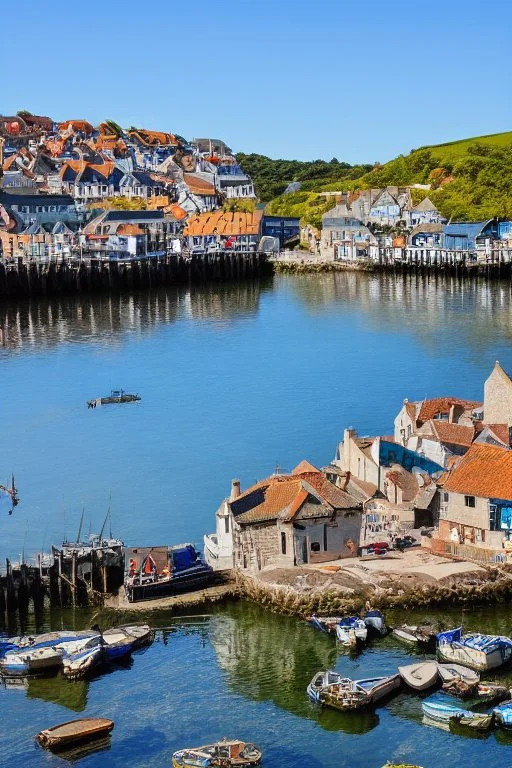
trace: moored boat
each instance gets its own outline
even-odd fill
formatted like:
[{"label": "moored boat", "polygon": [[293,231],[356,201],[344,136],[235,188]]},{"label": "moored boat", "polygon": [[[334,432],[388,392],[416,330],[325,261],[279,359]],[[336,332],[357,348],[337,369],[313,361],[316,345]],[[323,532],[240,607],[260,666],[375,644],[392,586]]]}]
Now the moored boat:
[{"label": "moored boat", "polygon": [[23,675],[39,673],[60,667],[62,664],[63,651],[59,649],[44,647],[40,648],[36,647],[22,650],[18,650],[8,651],[0,661],[0,670],[3,675]]},{"label": "moored boat", "polygon": [[374,609],[368,609],[364,617],[364,621],[369,631],[381,636],[385,636],[388,630],[387,629],[384,616],[381,611]]},{"label": "moored boat", "polygon": [[317,702],[327,706],[344,711],[355,710],[372,705],[389,695],[400,687],[401,679],[399,674],[388,676],[354,680],[347,678],[342,678],[336,682],[325,685],[318,693]]},{"label": "moored boat", "polygon": [[185,544],[168,547],[164,557],[158,557],[158,564],[151,552],[151,548],[125,548],[125,559],[128,567],[125,582],[125,591],[129,601],[133,601],[156,598],[180,592],[193,590],[205,586],[211,582],[214,577],[213,568],[202,559],[198,550],[191,544]]},{"label": "moored boat", "polygon": [[478,683],[480,679],[480,675],[478,672],[460,664],[452,663],[438,663],[438,673],[443,683],[444,684],[456,681],[460,681],[468,685],[474,685]]},{"label": "moored boat", "polygon": [[325,687],[335,683],[340,683],[344,681],[344,679],[342,675],[332,670],[328,670],[324,671],[321,671],[316,674],[307,687],[307,693],[310,699],[316,703],[321,703],[321,692]]},{"label": "moored boat", "polygon": [[4,653],[11,650],[21,650],[48,647],[53,647],[64,642],[72,642],[94,637],[99,634],[93,630],[85,630],[81,631],[71,630],[67,631],[56,631],[32,635],[18,636],[6,638],[0,640],[0,653]]},{"label": "moored boat", "polygon": [[364,621],[357,617],[354,616],[350,617],[344,617],[336,624],[335,631],[337,641],[342,645],[347,647],[365,643],[367,638],[368,630]]},{"label": "moored boat", "polygon": [[150,626],[146,624],[135,624],[131,625],[123,625],[105,630],[103,634],[104,639],[108,641],[111,638],[122,639],[123,635],[127,640],[131,640],[133,649],[139,648],[150,644],[154,638],[154,633]]},{"label": "moored boat", "polygon": [[254,744],[236,740],[224,739],[213,744],[195,748],[177,750],[172,756],[172,762],[173,768],[211,768],[216,767],[229,768],[237,766],[252,766],[261,763],[262,753]]},{"label": "moored boat", "polygon": [[394,637],[410,645],[418,645],[421,647],[434,649],[436,640],[437,632],[435,628],[431,625],[408,625],[404,624],[391,630]]},{"label": "moored boat", "polygon": [[62,671],[64,676],[70,679],[82,679],[90,675],[101,663],[104,657],[104,649],[100,646],[96,646],[65,655],[62,661],[63,667]]},{"label": "moored boat", "polygon": [[110,395],[87,401],[88,408],[93,408],[98,405],[124,403],[140,401],[141,397],[137,394],[132,394],[124,392],[124,390],[111,390]]},{"label": "moored boat", "polygon": [[111,732],[114,726],[114,721],[104,718],[82,718],[71,721],[43,730],[37,734],[35,738],[43,747],[51,749],[65,748],[66,746],[86,741],[98,739],[105,736]]},{"label": "moored boat", "polygon": [[512,639],[504,636],[486,635],[478,633],[462,634],[462,627],[438,634],[438,647],[437,652],[440,659],[449,662],[457,662],[472,669],[479,671],[485,671],[497,668],[507,663],[512,657]]},{"label": "moored boat", "polygon": [[426,690],[436,684],[438,679],[438,672],[437,663],[433,661],[429,661],[398,667],[398,671],[403,681],[411,688],[418,691]]},{"label": "moored boat", "polygon": [[493,708],[493,712],[497,725],[506,729],[512,729],[512,699],[505,701]]},{"label": "moored boat", "polygon": [[323,632],[333,632],[337,624],[341,619],[341,617],[328,616],[318,616],[317,614],[313,614],[305,619],[307,622],[316,629]]},{"label": "moored boat", "polygon": [[450,723],[452,720],[457,722],[458,724],[474,728],[478,730],[487,730],[492,726],[493,718],[492,714],[472,712],[456,705],[437,701],[431,701],[427,700],[422,702],[422,711],[429,719],[446,723]]}]

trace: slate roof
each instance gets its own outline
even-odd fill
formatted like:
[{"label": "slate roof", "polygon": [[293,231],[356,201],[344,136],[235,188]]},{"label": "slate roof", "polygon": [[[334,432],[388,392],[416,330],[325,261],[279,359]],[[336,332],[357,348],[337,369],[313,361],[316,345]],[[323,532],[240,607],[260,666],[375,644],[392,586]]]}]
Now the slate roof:
[{"label": "slate roof", "polygon": [[127,222],[136,221],[147,221],[160,220],[164,218],[164,214],[163,211],[157,210],[143,210],[137,211],[109,210],[103,220],[106,222],[109,221],[123,221]]},{"label": "slate roof", "polygon": [[75,206],[74,200],[70,195],[46,194],[34,194],[33,192],[26,194],[20,192],[16,193],[8,193],[0,190],[0,203],[8,208],[14,205],[58,205]]},{"label": "slate roof", "polygon": [[439,223],[423,223],[415,226],[411,231],[409,236],[411,237],[417,234],[422,234],[443,233],[443,225]]},{"label": "slate roof", "polygon": [[499,447],[475,443],[450,473],[444,484],[444,490],[486,498],[493,498],[507,500],[512,500],[512,451]]},{"label": "slate roof", "polygon": [[487,221],[473,222],[459,222],[448,224],[443,227],[443,231],[445,235],[458,236],[464,236],[472,239],[478,236],[482,230],[491,220],[485,220]]},{"label": "slate roof", "polygon": [[425,197],[420,203],[415,206],[411,208],[411,211],[420,212],[435,211],[439,210],[436,207],[428,197]]}]

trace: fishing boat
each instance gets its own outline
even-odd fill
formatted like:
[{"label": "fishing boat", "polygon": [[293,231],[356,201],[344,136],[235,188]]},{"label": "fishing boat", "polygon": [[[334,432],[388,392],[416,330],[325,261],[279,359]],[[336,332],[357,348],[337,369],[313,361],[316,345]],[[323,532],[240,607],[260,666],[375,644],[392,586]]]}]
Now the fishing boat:
[{"label": "fishing boat", "polygon": [[224,768],[229,768],[237,766],[254,766],[260,764],[262,757],[262,752],[254,744],[236,740],[224,739],[213,744],[195,748],[179,750],[172,754],[172,762],[173,768],[212,768],[218,766]]},{"label": "fishing boat", "polygon": [[336,682],[326,685],[319,691],[317,702],[342,711],[355,710],[375,704],[399,688],[401,684],[401,679],[399,673],[391,676],[354,680],[347,678],[343,678]]},{"label": "fishing boat", "polygon": [[108,637],[103,636],[103,650],[108,661],[116,661],[127,657],[132,652],[134,644],[134,639],[129,637],[123,633],[119,633],[106,636]]},{"label": "fishing boat", "polygon": [[505,665],[512,657],[512,639],[504,636],[485,635],[478,633],[467,634],[463,635],[461,626],[459,628],[438,634],[438,656],[441,660],[449,662],[457,662],[472,669],[479,671],[486,671]]},{"label": "fishing boat", "polygon": [[104,737],[110,733],[114,727],[114,721],[104,718],[82,718],[71,721],[43,730],[36,735],[36,740],[44,747],[50,749],[55,749],[64,748],[72,744],[87,741],[91,741]]},{"label": "fishing boat", "polygon": [[344,617],[336,624],[335,631],[337,640],[342,646],[351,647],[358,644],[363,644],[366,642],[368,631],[367,627],[364,621],[358,617],[351,616],[353,617]]},{"label": "fishing boat", "polygon": [[459,724],[480,730],[487,730],[492,726],[494,718],[492,714],[471,712],[455,705],[437,701],[431,701],[427,700],[422,702],[422,711],[429,719],[447,723],[453,720]]},{"label": "fishing boat", "polygon": [[398,667],[398,671],[403,681],[411,688],[418,691],[426,690],[436,684],[438,679],[438,674],[437,663],[434,661],[429,661]]},{"label": "fishing boat", "polygon": [[111,390],[110,395],[87,401],[87,408],[94,408],[98,405],[112,404],[133,402],[140,401],[141,397],[137,394],[130,394],[121,389],[122,390]]},{"label": "fishing boat", "polygon": [[492,709],[497,725],[506,729],[512,729],[512,699],[505,701]]},{"label": "fishing boat", "polygon": [[401,641],[411,645],[418,645],[425,648],[435,648],[437,630],[431,625],[407,625],[405,624],[392,629],[392,635]]},{"label": "fishing boat", "polygon": [[63,667],[62,669],[63,675],[69,679],[82,679],[92,674],[99,666],[103,660],[104,656],[104,649],[99,645],[95,647],[82,650],[64,655],[62,661]]},{"label": "fishing boat", "polygon": [[321,703],[321,693],[324,688],[329,685],[342,683],[345,679],[341,674],[331,670],[321,671],[317,673],[307,687],[307,694],[312,701],[316,703]]},{"label": "fishing boat", "polygon": [[369,631],[381,636],[385,636],[388,630],[387,629],[384,616],[381,611],[374,609],[368,609],[364,617],[364,621]]},{"label": "fishing boat", "polygon": [[63,651],[59,649],[43,647],[30,649],[8,651],[0,661],[0,672],[5,675],[23,675],[39,673],[60,667],[62,664]]},{"label": "fishing boat", "polygon": [[148,547],[145,555],[141,557],[141,548],[125,548],[125,558],[129,568],[125,583],[125,590],[127,597],[130,602],[146,599],[158,598],[163,596],[196,589],[205,586],[213,580],[214,576],[213,568],[202,559],[198,550],[190,543],[168,547],[164,563],[157,563]]}]

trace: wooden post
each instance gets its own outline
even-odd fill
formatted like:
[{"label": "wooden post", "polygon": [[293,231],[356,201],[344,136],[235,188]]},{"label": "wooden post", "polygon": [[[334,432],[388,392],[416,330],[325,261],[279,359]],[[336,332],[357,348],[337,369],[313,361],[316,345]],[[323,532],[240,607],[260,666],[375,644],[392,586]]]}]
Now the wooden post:
[{"label": "wooden post", "polygon": [[58,573],[59,577],[58,582],[59,598],[59,602],[61,609],[63,606],[63,581],[62,577],[63,573],[63,553],[60,549],[58,559]]},{"label": "wooden post", "polygon": [[106,594],[108,593],[108,573],[107,566],[103,565],[101,570],[102,570],[103,593]]},{"label": "wooden post", "polygon": [[72,555],[71,577],[72,589],[72,604],[74,608],[76,605],[76,583],[77,561],[77,554],[76,550],[73,550]]}]

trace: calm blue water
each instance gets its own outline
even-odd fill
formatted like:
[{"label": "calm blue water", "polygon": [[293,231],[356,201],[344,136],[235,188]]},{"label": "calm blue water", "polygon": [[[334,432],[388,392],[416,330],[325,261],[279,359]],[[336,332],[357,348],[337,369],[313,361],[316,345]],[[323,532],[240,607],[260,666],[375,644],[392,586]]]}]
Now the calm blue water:
[{"label": "calm blue water", "polygon": [[[22,502],[10,518],[0,509],[0,559],[31,553],[76,534],[81,511],[85,507],[85,530],[99,531],[111,497],[113,532],[130,544],[167,544],[188,540],[201,543],[203,533],[213,528],[215,511],[236,475],[244,487],[280,467],[287,471],[305,457],[319,465],[329,462],[345,426],[355,425],[362,434],[389,433],[403,399],[448,394],[481,399],[484,381],[496,359],[512,371],[512,304],[510,286],[348,274],[276,278],[265,283],[162,291],[154,294],[57,300],[0,307],[0,324],[6,331],[6,345],[0,348],[1,422],[0,483],[14,471]],[[314,709],[305,698],[305,687],[317,669],[333,666],[353,677],[392,672],[408,655],[390,639],[374,643],[361,657],[336,657],[333,642],[295,619],[269,615],[257,606],[233,605],[208,618],[176,622],[163,614],[154,620],[177,631],[159,633],[153,647],[135,655],[132,665],[88,683],[69,683],[63,679],[37,680],[18,690],[0,688],[0,760],[12,768],[65,765],[63,761],[34,748],[31,736],[41,728],[72,718],[76,712],[113,717],[116,723],[111,750],[84,758],[80,766],[168,766],[171,751],[228,735],[254,740],[265,749],[265,766],[377,767],[393,756],[431,768],[442,763],[493,768],[512,765],[512,749],[499,731],[484,740],[469,739],[422,726],[419,698],[402,694],[372,714],[355,717]],[[119,387],[142,394],[139,404],[86,409],[85,401]],[[511,633],[508,609],[466,614],[465,624]],[[45,617],[45,627],[85,626],[86,614],[54,613]],[[444,618],[458,624],[460,614]]]}]

